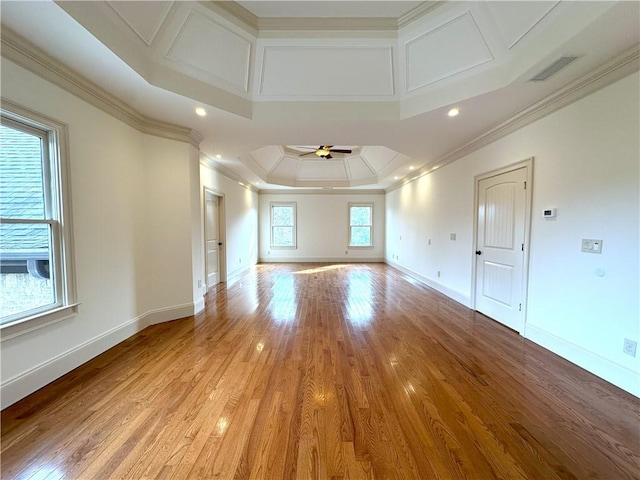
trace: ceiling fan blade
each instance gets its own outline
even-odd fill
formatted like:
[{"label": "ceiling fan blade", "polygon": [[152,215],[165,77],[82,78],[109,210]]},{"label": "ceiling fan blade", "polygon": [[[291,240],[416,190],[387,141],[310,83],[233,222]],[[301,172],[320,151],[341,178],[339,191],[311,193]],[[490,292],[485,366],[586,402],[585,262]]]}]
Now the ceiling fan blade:
[{"label": "ceiling fan blade", "polygon": [[306,152],[308,153],[299,154],[300,158],[301,157],[309,155],[314,154],[316,153],[315,149],[314,151]]},{"label": "ceiling fan blade", "polygon": [[322,158],[329,159],[333,158],[331,154],[329,154],[325,156]]},{"label": "ceiling fan blade", "polygon": [[348,154],[352,153],[352,150],[342,149],[330,149],[331,152],[340,153],[344,153]]},{"label": "ceiling fan blade", "polygon": [[317,148],[316,147],[304,146],[297,146],[294,148],[298,149],[309,150],[317,150]]}]

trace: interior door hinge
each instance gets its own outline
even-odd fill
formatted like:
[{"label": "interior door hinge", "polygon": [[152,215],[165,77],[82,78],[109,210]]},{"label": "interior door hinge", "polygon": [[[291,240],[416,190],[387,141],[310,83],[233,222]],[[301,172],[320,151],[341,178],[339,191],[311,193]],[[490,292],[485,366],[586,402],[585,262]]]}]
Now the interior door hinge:
[{"label": "interior door hinge", "polygon": [[523,304],[519,303],[519,311],[522,311],[522,305]]},{"label": "interior door hinge", "polygon": [[526,180],[525,182],[524,180],[524,188],[526,191],[527,184]]},{"label": "interior door hinge", "polygon": [[521,246],[521,251],[524,252],[524,243],[522,243]]}]

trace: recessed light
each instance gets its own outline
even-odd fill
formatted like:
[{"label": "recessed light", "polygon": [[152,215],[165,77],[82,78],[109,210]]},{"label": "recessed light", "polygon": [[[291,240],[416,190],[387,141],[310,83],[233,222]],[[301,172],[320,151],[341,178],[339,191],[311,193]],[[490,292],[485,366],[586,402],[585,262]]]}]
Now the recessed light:
[{"label": "recessed light", "polygon": [[448,115],[449,117],[453,117],[457,116],[460,112],[461,111],[457,108],[453,108],[448,111]]},{"label": "recessed light", "polygon": [[215,157],[217,159],[221,159],[222,157],[222,155],[220,154],[216,154]]},{"label": "recessed light", "polygon": [[409,169],[409,170],[413,171],[415,167],[414,166],[410,166]]},{"label": "recessed light", "polygon": [[394,176],[394,180],[398,180],[400,178],[398,176]]},{"label": "recessed light", "polygon": [[203,117],[207,115],[207,111],[202,107],[197,107],[195,110],[195,112],[198,116]]}]

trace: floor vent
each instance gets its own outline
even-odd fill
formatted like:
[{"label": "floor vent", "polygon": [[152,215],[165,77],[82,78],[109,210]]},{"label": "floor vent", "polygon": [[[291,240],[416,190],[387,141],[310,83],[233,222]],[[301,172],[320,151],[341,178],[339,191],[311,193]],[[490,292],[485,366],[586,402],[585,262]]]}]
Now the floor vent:
[{"label": "floor vent", "polygon": [[529,80],[535,82],[540,81],[544,81],[559,71],[567,66],[578,58],[577,56],[563,56],[533,77]]}]

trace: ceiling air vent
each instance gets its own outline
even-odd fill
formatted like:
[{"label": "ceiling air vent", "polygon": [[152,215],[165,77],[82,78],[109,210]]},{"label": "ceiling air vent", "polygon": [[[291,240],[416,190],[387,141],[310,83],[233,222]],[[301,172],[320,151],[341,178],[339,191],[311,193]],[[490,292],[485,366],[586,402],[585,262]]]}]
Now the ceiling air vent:
[{"label": "ceiling air vent", "polygon": [[544,81],[559,71],[567,66],[578,58],[577,56],[563,56],[533,77],[529,80],[535,82],[540,81]]}]

